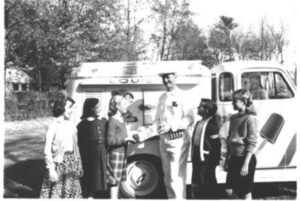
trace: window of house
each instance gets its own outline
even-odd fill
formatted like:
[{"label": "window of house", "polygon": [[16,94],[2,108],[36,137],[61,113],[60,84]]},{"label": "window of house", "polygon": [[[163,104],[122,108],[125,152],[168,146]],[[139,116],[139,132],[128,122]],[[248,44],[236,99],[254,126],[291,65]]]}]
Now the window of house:
[{"label": "window of house", "polygon": [[219,97],[221,101],[231,101],[232,99],[232,94],[234,90],[233,75],[231,73],[225,72],[220,75],[219,82]]},{"label": "window of house", "polygon": [[18,83],[14,83],[12,84],[13,88],[13,91],[19,91],[19,84]]},{"label": "window of house", "polygon": [[23,91],[27,91],[27,84],[22,84],[21,87],[22,92]]}]

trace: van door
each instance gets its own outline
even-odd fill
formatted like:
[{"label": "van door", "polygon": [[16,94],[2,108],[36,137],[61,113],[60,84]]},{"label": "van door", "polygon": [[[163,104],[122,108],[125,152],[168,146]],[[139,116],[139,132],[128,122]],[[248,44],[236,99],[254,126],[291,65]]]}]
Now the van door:
[{"label": "van door", "polygon": [[240,83],[243,88],[247,88],[252,94],[255,107],[257,111],[257,116],[259,123],[259,130],[262,127],[272,113],[278,113],[284,118],[284,124],[282,129],[276,140],[265,143],[263,138],[259,137],[258,142],[258,148],[261,150],[257,152],[258,163],[257,164],[257,168],[281,168],[296,165],[294,157],[296,150],[296,129],[294,129],[296,124],[294,114],[296,104],[295,93],[287,76],[283,71],[270,70],[266,69],[254,69],[241,72],[239,78],[241,78]]},{"label": "van door", "polygon": [[[224,120],[228,120],[229,115],[237,112],[233,111],[232,100],[232,92],[241,88],[248,88],[253,95],[253,100],[257,113],[257,117],[259,124],[259,132],[267,120],[272,113],[277,113],[283,117],[284,123],[280,133],[276,139],[267,141],[259,135],[256,153],[257,159],[257,169],[255,177],[255,182],[295,181],[296,167],[296,127],[297,123],[294,115],[296,106],[296,87],[285,71],[277,68],[249,68],[240,71],[232,72],[221,72],[214,81],[216,88],[215,98],[218,105],[218,111]],[[222,154],[221,165],[223,164],[226,154],[226,143],[229,127],[229,121],[225,121],[220,131],[220,135],[222,144]],[[218,182],[223,184],[226,180],[226,173],[220,169],[216,172]]]}]

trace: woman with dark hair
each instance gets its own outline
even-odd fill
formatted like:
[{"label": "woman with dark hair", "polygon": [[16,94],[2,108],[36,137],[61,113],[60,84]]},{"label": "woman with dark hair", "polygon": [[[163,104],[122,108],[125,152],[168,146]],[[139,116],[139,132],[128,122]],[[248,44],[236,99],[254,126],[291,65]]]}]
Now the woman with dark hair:
[{"label": "woman with dark hair", "polygon": [[209,199],[216,198],[218,190],[217,187],[217,182],[215,172],[216,167],[219,163],[220,157],[220,151],[221,145],[219,137],[220,117],[217,112],[217,106],[212,100],[208,99],[202,99],[198,108],[198,113],[202,118],[202,120],[197,122],[193,135],[192,140],[192,162],[193,166],[192,179],[193,194],[194,198]]},{"label": "woman with dark hair", "polygon": [[108,170],[109,176],[108,181],[110,185],[110,191],[112,199],[118,199],[119,193],[119,187],[121,182],[126,180],[126,173],[127,155],[126,157],[127,143],[130,142],[135,142],[134,139],[127,135],[127,132],[125,122],[123,115],[127,112],[128,102],[123,96],[122,94],[113,94],[112,92],[112,97],[110,101],[109,108],[108,117],[109,115],[108,132],[107,139],[109,155],[108,162]]},{"label": "woman with dark hair", "polygon": [[40,194],[40,198],[81,198],[80,174],[82,176],[82,170],[80,154],[77,144],[77,140],[76,127],[69,121],[72,111],[74,103],[75,103],[73,99],[61,96],[54,102],[53,111],[53,116],[55,117],[53,121],[49,126],[46,135],[46,140],[44,150],[47,172],[44,178]]},{"label": "woman with dark hair", "polygon": [[101,107],[97,98],[89,98],[85,100],[83,108],[83,113],[81,117],[82,121],[77,125],[78,135],[78,142],[81,156],[82,160],[83,170],[82,184],[83,196],[85,198],[92,197],[92,198],[105,196],[105,192],[108,188],[107,184],[106,169],[107,159],[106,155],[107,155],[105,139],[106,130],[107,124],[107,120],[103,118],[102,119],[98,119],[101,111]]},{"label": "woman with dark hair", "polygon": [[258,124],[255,116],[256,114],[253,104],[251,100],[251,93],[246,89],[239,89],[233,93],[233,108],[239,112],[231,116],[230,119],[229,134],[227,139],[228,147],[227,153],[228,167],[228,171],[226,185],[226,191],[229,196],[233,196],[244,199],[252,199],[252,194],[253,184],[256,165],[256,158],[254,152],[257,142]]}]

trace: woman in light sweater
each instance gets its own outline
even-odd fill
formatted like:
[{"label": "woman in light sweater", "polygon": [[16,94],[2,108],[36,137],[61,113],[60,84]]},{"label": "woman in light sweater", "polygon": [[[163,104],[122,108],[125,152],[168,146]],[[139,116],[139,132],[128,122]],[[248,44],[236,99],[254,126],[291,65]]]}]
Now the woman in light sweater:
[{"label": "woman in light sweater", "polygon": [[226,189],[228,195],[237,197],[241,199],[252,199],[252,194],[254,177],[256,165],[256,158],[254,154],[255,149],[257,144],[257,138],[258,128],[255,109],[251,100],[251,93],[246,89],[239,89],[233,93],[233,108],[239,112],[231,116],[230,119],[230,125],[228,139],[228,172],[227,176]]},{"label": "woman in light sweater", "polygon": [[54,102],[53,111],[54,120],[49,126],[46,135],[46,140],[44,149],[45,161],[47,170],[43,182],[40,194],[40,198],[80,198],[82,197],[81,193],[80,178],[82,171],[81,161],[77,141],[77,131],[75,126],[69,120],[74,103],[75,103],[73,99],[61,96]]}]

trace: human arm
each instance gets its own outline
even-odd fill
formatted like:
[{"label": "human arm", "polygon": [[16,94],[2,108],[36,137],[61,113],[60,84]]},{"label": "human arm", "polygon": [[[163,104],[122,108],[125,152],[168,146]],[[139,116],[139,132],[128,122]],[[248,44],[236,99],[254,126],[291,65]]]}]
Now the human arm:
[{"label": "human arm", "polygon": [[231,117],[229,117],[223,125],[220,130],[220,136],[222,140],[223,138],[223,150],[221,151],[225,152],[224,165],[224,170],[227,171],[228,171],[228,167],[230,158],[231,149],[229,141],[230,134],[231,120],[230,122]]},{"label": "human arm", "polygon": [[246,155],[243,165],[241,169],[241,173],[240,171],[241,176],[245,176],[248,175],[249,171],[249,165],[251,158],[253,154],[254,153],[248,152],[247,151]]},{"label": "human arm", "polygon": [[78,172],[80,177],[84,176],[83,175],[82,163],[81,156],[79,148],[78,133],[78,126],[76,130],[75,128],[73,133],[74,145],[74,150],[76,154],[77,158],[78,166]]},{"label": "human arm", "polygon": [[241,176],[245,176],[248,175],[249,169],[249,164],[254,151],[257,143],[257,122],[256,118],[252,117],[254,118],[249,118],[247,122],[247,144],[248,146],[246,148],[246,154],[244,162],[240,172]]},{"label": "human arm", "polygon": [[55,164],[53,160],[52,153],[52,145],[55,134],[55,129],[53,124],[51,124],[48,128],[47,132],[46,133],[46,140],[44,150],[44,157],[46,165],[47,170],[48,168],[49,176],[49,180],[53,182],[55,182],[58,180],[58,176],[56,171],[55,168]]}]

